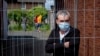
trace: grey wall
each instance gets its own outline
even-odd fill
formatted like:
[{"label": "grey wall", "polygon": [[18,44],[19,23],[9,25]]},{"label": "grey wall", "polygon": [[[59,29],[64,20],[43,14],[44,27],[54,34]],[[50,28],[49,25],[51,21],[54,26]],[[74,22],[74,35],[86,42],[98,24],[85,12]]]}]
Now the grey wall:
[{"label": "grey wall", "polygon": [[7,12],[7,2],[6,4],[5,0],[3,0],[3,29],[4,37],[2,38],[7,38],[8,27],[8,23]]}]

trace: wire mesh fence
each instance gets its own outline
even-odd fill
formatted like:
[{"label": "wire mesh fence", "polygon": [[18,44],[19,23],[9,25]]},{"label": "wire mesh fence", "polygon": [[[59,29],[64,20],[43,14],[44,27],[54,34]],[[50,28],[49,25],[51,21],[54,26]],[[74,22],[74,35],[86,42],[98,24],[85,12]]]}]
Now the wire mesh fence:
[{"label": "wire mesh fence", "polygon": [[[54,19],[58,18],[56,16],[57,11],[62,10],[68,10],[70,13],[71,14],[70,19],[70,24],[75,28],[79,28],[80,32],[80,43],[78,56],[100,56],[100,50],[99,52],[100,46],[100,28],[99,23],[100,25],[99,15],[100,11],[99,6],[100,8],[99,3],[100,1],[98,0],[79,0],[8,0],[3,0],[3,10],[0,7],[0,11],[2,10],[3,14],[2,19],[3,17],[3,21],[2,24],[4,28],[5,29],[0,29],[3,30],[4,37],[1,39],[0,38],[1,42],[1,56],[56,56],[55,51],[56,51],[54,48],[54,52],[49,54],[50,53],[46,53],[45,48],[46,42],[50,34],[51,30],[55,28],[56,25],[55,24],[56,20]],[[35,22],[34,24],[33,19],[35,14],[38,15],[38,13],[43,14],[43,19],[44,17],[41,28],[41,32],[39,32],[38,33],[37,28],[35,28]],[[38,9],[35,11],[37,12],[31,11],[36,9],[33,8],[37,6],[41,6],[43,7],[43,10],[38,12],[37,13]],[[24,22],[22,19],[22,17],[24,17],[28,20]],[[7,14],[11,11],[13,11],[12,14]],[[25,23],[24,27],[21,25]],[[75,44],[74,46],[74,53],[75,51]],[[74,34],[76,34],[75,30],[74,29]],[[62,56],[66,56],[68,55],[64,55]],[[56,34],[58,33],[53,33]],[[75,40],[74,43],[76,42]],[[38,8],[40,7],[36,7]],[[57,39],[59,39],[58,37]],[[58,40],[57,42],[59,42]],[[55,40],[54,41],[55,43]],[[55,49],[55,46],[54,47]]]}]

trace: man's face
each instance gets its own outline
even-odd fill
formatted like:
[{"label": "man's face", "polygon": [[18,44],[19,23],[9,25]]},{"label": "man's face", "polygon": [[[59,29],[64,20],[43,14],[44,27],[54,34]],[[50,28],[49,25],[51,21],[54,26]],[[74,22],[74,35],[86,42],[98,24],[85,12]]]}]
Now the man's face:
[{"label": "man's face", "polygon": [[56,21],[57,25],[58,24],[62,22],[69,22],[69,15],[58,15],[57,19],[58,18]]}]

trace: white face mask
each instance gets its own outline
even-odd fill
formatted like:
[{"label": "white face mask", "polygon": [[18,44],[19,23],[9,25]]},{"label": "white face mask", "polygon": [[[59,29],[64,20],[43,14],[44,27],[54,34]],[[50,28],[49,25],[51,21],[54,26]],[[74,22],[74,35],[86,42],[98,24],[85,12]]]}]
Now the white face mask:
[{"label": "white face mask", "polygon": [[62,22],[58,24],[58,25],[60,29],[60,30],[65,31],[69,30],[70,26],[71,25],[67,22]]}]

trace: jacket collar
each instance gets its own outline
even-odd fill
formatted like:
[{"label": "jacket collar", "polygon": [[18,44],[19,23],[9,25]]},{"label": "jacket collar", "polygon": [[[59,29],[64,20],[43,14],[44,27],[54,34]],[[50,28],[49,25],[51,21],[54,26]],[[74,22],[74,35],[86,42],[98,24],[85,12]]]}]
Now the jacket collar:
[{"label": "jacket collar", "polygon": [[[71,37],[69,36],[71,32],[72,34],[73,29],[70,25],[70,29],[68,34],[64,36],[67,37]],[[55,30],[55,35],[56,37],[60,37],[59,30]]]}]

